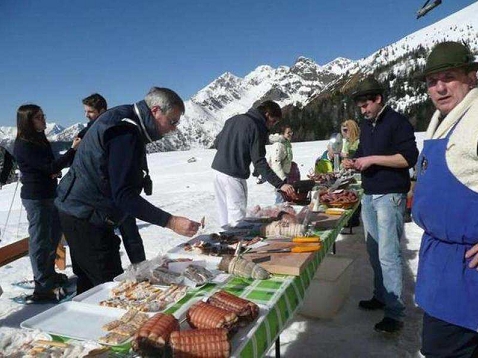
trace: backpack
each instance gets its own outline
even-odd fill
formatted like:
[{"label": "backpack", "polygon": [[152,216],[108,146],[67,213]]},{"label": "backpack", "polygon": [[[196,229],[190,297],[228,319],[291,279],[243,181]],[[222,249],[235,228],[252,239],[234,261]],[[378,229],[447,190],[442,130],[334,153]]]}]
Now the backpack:
[{"label": "backpack", "polygon": [[10,182],[13,180],[11,178],[15,168],[16,167],[14,158],[13,157],[4,147],[0,146],[0,186]]}]

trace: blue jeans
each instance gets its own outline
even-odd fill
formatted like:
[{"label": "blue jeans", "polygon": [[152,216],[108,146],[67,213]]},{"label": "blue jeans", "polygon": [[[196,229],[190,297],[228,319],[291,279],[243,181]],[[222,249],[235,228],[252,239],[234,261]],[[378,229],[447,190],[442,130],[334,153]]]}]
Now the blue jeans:
[{"label": "blue jeans", "polygon": [[56,250],[62,234],[59,219],[58,212],[53,202],[55,199],[44,199],[38,200],[26,199],[22,199],[23,206],[25,207],[29,224],[28,233],[29,231],[29,253],[35,284],[35,292],[39,293],[51,290],[55,285],[55,277],[56,273],[54,268],[55,264]]},{"label": "blue jeans", "polygon": [[403,318],[405,307],[401,296],[402,292],[402,268],[400,244],[400,239],[403,233],[404,225],[404,216],[406,204],[406,194],[392,193],[393,194],[375,195],[364,195],[362,199],[362,219],[364,226],[367,248],[370,262],[374,272],[374,297],[385,304],[385,316],[398,320]]}]

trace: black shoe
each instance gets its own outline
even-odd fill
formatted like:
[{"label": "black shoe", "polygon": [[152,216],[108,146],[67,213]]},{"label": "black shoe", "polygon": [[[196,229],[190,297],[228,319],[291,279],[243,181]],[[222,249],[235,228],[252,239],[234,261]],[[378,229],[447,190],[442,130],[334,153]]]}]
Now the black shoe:
[{"label": "black shoe", "polygon": [[383,320],[378,323],[374,326],[375,331],[383,333],[396,333],[400,332],[403,327],[403,322],[402,322],[388,317],[384,317]]},{"label": "black shoe", "polygon": [[385,306],[385,304],[373,297],[372,299],[368,300],[363,300],[359,302],[359,308],[366,310],[374,310],[383,309]]},{"label": "black shoe", "polygon": [[68,296],[67,292],[62,288],[56,288],[46,292],[35,292],[31,295],[25,296],[25,304],[46,303],[59,303]]},{"label": "black shoe", "polygon": [[54,282],[56,287],[62,287],[68,284],[69,279],[67,275],[60,273],[55,273],[54,278]]}]

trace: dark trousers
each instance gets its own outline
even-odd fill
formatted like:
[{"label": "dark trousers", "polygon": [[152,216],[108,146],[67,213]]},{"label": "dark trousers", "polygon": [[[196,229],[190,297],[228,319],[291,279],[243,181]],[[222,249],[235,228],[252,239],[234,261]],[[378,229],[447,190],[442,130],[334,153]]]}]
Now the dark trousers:
[{"label": "dark trousers", "polygon": [[77,277],[77,295],[93,287],[106,282],[113,281],[113,278],[123,272],[119,251],[120,243],[119,237],[114,234],[114,229],[109,227],[101,227],[93,225],[87,221],[60,212],[60,219],[64,234],[69,246],[72,261],[73,271]]},{"label": "dark trousers", "polygon": [[29,231],[29,255],[33,273],[35,285],[35,293],[43,293],[48,292],[55,287],[55,265],[56,249],[61,238],[61,233],[60,222],[58,216],[58,212],[53,202],[55,199],[43,199],[39,200],[27,199],[22,199],[23,206],[25,207],[29,224],[28,233]]},{"label": "dark trousers", "polygon": [[478,357],[478,333],[474,331],[440,320],[424,313],[423,320],[422,345],[421,353],[427,357],[432,358],[473,358]]}]

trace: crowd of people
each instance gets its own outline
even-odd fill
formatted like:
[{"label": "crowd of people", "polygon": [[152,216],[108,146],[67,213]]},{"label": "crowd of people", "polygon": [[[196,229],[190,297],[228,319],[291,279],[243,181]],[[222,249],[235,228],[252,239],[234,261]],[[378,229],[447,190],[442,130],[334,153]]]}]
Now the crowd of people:
[{"label": "crowd of people", "polygon": [[[412,125],[408,119],[388,105],[384,86],[374,77],[365,77],[350,94],[362,118],[359,125],[352,119],[344,120],[340,127],[342,146],[338,149],[331,144],[316,164],[316,172],[328,172],[334,169],[334,160],[338,155],[343,169],[353,169],[361,173],[363,193],[361,214],[367,250],[374,276],[372,298],[358,302],[359,309],[384,311],[384,317],[374,328],[378,332],[397,333],[402,329],[405,310],[402,294],[403,275],[400,242],[404,229],[404,219],[407,197],[411,185],[410,169],[416,166],[417,180],[414,192],[413,219],[424,231],[420,250],[415,302],[424,310],[422,344],[422,353],[428,357],[470,357],[478,355],[478,227],[475,215],[478,210],[478,122],[477,62],[469,49],[459,42],[443,42],[434,47],[427,59],[425,69],[417,78],[426,82],[428,94],[436,110],[429,125],[423,151],[419,155]],[[32,104],[19,106],[17,114],[18,131],[13,153],[20,169],[22,185],[21,198],[28,215],[30,242],[29,252],[35,284],[34,293],[27,298],[29,302],[60,301],[67,295],[63,288],[68,278],[54,270],[55,249],[63,232],[70,249],[73,271],[77,278],[77,294],[110,280],[123,272],[119,251],[120,239],[114,232],[119,229],[131,263],[138,263],[146,258],[135,218],[167,228],[187,237],[195,235],[200,224],[185,217],[175,216],[147,201],[140,192],[150,193],[152,186],[148,173],[146,145],[175,130],[185,109],[182,99],[171,89],[153,87],[141,102],[107,109],[106,99],[96,93],[83,100],[85,115],[90,121],[66,153],[56,160],[45,134],[45,115],[39,106]],[[279,133],[269,137],[269,130],[282,119],[282,110],[277,103],[267,100],[243,114],[229,118],[214,142],[216,153],[211,167],[214,171],[214,189],[220,226],[225,229],[237,226],[246,215],[248,196],[247,181],[251,164],[260,176],[276,189],[276,204],[283,201],[280,191],[290,196],[294,194],[292,182],[296,180],[291,143],[293,131],[291,126],[281,126]],[[68,166],[69,170],[58,184],[62,169]],[[269,140],[273,144],[266,158],[266,145]]]}]

